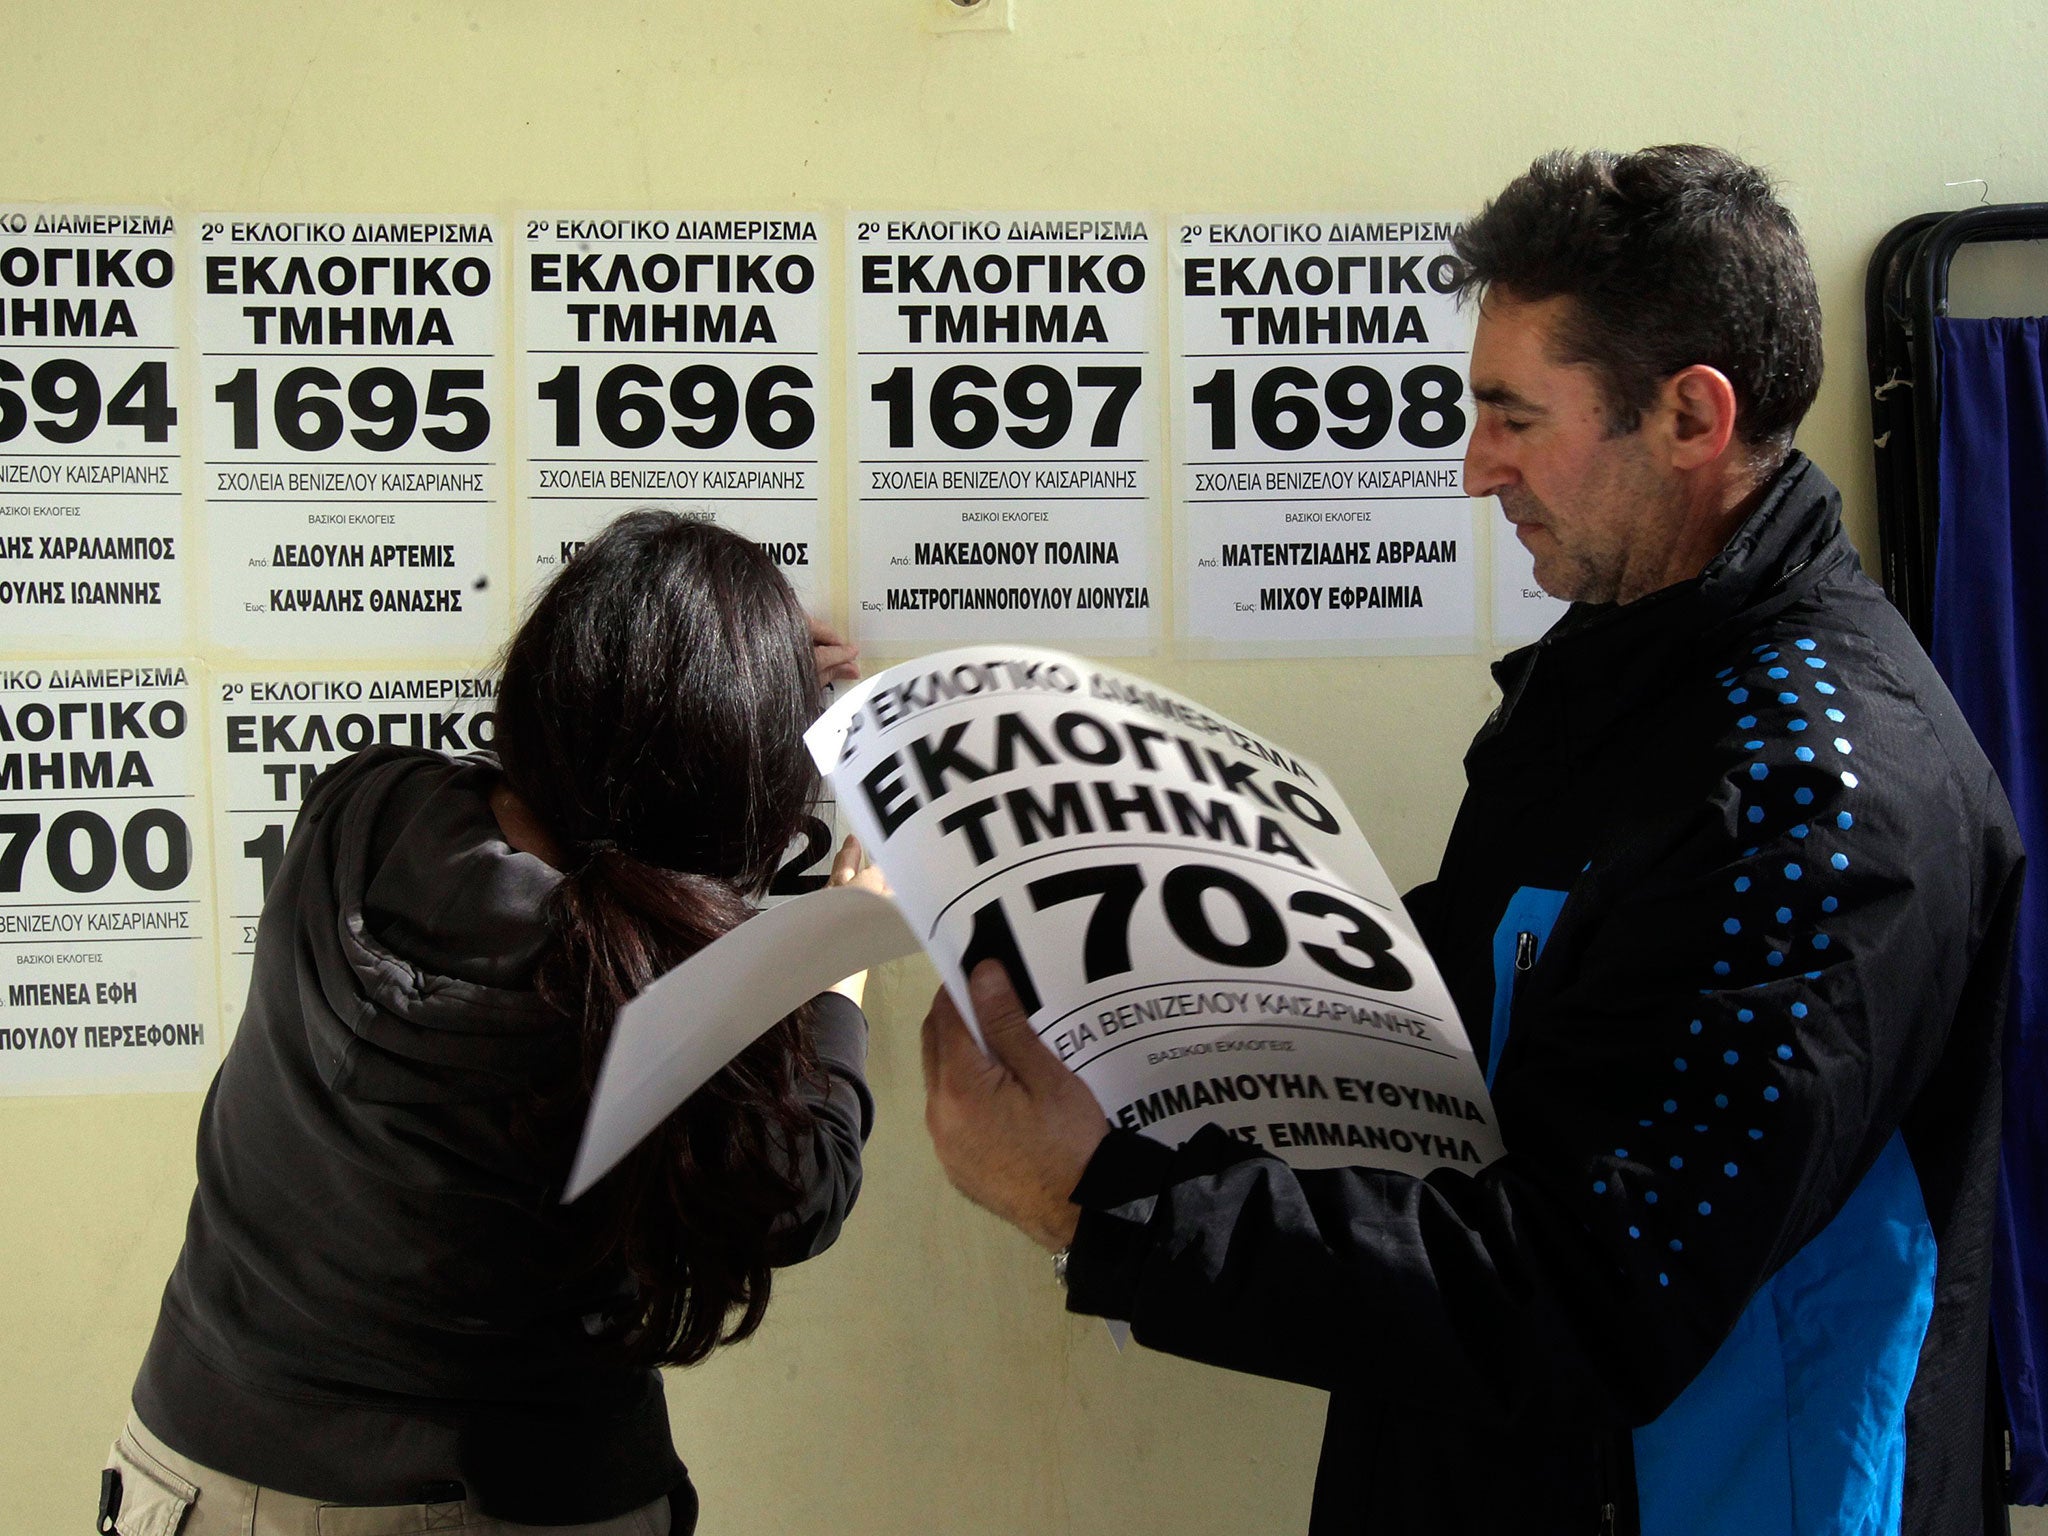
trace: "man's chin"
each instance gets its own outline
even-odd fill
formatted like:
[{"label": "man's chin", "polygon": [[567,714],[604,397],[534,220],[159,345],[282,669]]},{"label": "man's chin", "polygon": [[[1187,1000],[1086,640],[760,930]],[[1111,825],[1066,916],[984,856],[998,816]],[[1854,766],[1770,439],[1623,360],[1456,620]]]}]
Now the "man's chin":
[{"label": "man's chin", "polygon": [[1529,522],[1513,524],[1515,537],[1531,557],[1534,577],[1547,593],[1555,595],[1551,582],[1559,577],[1559,551],[1554,536],[1540,523]]},{"label": "man's chin", "polygon": [[1548,551],[1550,558],[1538,552],[1537,547],[1524,540],[1525,547],[1530,549],[1532,556],[1532,575],[1536,584],[1545,594],[1561,601],[1569,602],[1577,600],[1575,588],[1577,584],[1570,579],[1570,572],[1560,568],[1560,562],[1555,559],[1555,550]]}]

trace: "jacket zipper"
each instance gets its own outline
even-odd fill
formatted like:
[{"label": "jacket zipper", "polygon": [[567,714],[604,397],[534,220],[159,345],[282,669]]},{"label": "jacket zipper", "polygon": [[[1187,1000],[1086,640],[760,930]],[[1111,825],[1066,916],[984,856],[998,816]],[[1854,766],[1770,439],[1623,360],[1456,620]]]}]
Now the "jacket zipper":
[{"label": "jacket zipper", "polygon": [[[1537,935],[1530,931],[1525,930],[1516,932],[1512,973],[1507,979],[1507,1009],[1505,1027],[1507,1034],[1511,1036],[1515,1006],[1518,1002],[1524,975],[1534,967],[1537,951]],[[1491,1060],[1497,1064],[1501,1045],[1496,1042]],[[1487,1084],[1491,1086],[1493,1068],[1488,1067]]]},{"label": "jacket zipper", "polygon": [[1620,1459],[1616,1451],[1616,1437],[1603,1432],[1598,1438],[1597,1471],[1600,1498],[1598,1536],[1617,1536],[1619,1526],[1616,1494]]}]

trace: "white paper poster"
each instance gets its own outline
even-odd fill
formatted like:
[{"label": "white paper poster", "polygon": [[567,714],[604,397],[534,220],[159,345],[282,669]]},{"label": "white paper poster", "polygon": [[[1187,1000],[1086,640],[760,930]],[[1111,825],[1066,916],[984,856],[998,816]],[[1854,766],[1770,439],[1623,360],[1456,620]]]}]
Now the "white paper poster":
[{"label": "white paper poster", "polygon": [[508,629],[501,253],[497,224],[487,219],[407,220],[212,216],[199,220],[196,274],[210,634],[217,645],[269,657],[448,656],[482,658]]},{"label": "white paper poster", "polygon": [[1211,1121],[1302,1166],[1379,1165],[1419,1173],[1441,1166],[1478,1166],[1499,1152],[1480,1075],[1448,992],[1354,818],[1322,769],[1149,681],[1056,652],[981,646],[924,658],[853,689],[810,733],[857,835],[889,876],[904,916],[968,1016],[965,975],[985,957],[1004,963],[1041,1037],[1090,1085],[1112,1123],[1176,1143]]},{"label": "white paper poster", "polygon": [[1569,604],[1545,594],[1534,577],[1532,557],[1500,513],[1496,502],[1489,500],[1481,505],[1491,514],[1488,524],[1492,539],[1493,595],[1493,637],[1497,647],[1504,648],[1530,642],[1544,634],[1565,612]]},{"label": "white paper poster", "polygon": [[307,673],[275,669],[215,675],[211,735],[215,852],[221,918],[219,952],[224,1033],[237,1025],[247,996],[258,921],[303,799],[318,774],[331,764],[371,744],[416,747],[456,755],[493,746],[495,679],[470,673],[360,670]]},{"label": "white paper poster", "polygon": [[1192,651],[1212,656],[1307,655],[1468,650],[1474,645],[1479,564],[1472,505],[1463,492],[1461,468],[1471,409],[1466,380],[1471,326],[1456,302],[1451,219],[1334,217],[1279,220],[1184,219],[1174,224],[1173,281],[1177,321],[1175,403],[1179,457],[1179,630]]},{"label": "white paper poster", "polygon": [[517,561],[523,590],[568,558],[592,532],[625,510],[650,505],[701,511],[763,544],[808,606],[817,609],[830,595],[820,460],[827,440],[822,245],[813,218],[687,214],[554,214],[522,216],[518,266],[522,515]]},{"label": "white paper poster", "polygon": [[182,378],[175,313],[177,236],[169,213],[44,206],[0,208],[0,641],[16,653],[86,641],[103,648],[156,651],[183,646],[189,623],[179,405]]},{"label": "white paper poster", "polygon": [[1501,1151],[1483,1081],[1449,994],[1384,872],[1336,789],[1318,766],[1147,680],[1059,652],[991,644],[926,656],[853,686],[807,735],[854,830],[895,889],[894,909],[858,891],[830,891],[791,902],[701,951],[621,1012],[570,1186],[581,1189],[778,1015],[847,972],[923,946],[968,1019],[967,974],[985,958],[1002,962],[1043,1040],[1089,1085],[1112,1123],[1176,1144],[1210,1122],[1299,1166],[1379,1166],[1423,1175],[1439,1167],[1477,1169]]},{"label": "white paper poster", "polygon": [[1150,651],[1160,635],[1164,575],[1159,558],[1159,456],[1156,250],[1148,222],[1133,218],[1033,216],[873,216],[852,218],[848,232],[852,330],[852,586],[854,637],[874,651],[898,653],[972,639],[1050,640],[1115,653]]},{"label": "white paper poster", "polygon": [[0,1002],[0,1093],[85,1092],[203,1086],[218,1059],[219,1039],[213,1008],[212,902],[203,846],[199,693],[186,664],[79,661],[0,669]]}]

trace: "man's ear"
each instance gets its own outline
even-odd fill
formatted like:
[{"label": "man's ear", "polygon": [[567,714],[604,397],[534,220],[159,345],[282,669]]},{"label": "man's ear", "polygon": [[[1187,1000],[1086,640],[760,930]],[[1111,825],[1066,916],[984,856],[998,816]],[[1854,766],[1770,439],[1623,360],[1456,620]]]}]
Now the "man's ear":
[{"label": "man's ear", "polygon": [[1721,371],[1706,365],[1691,365],[1666,378],[1659,392],[1657,417],[1669,462],[1674,469],[1685,471],[1701,469],[1721,458],[1735,441],[1737,402],[1731,382]]}]

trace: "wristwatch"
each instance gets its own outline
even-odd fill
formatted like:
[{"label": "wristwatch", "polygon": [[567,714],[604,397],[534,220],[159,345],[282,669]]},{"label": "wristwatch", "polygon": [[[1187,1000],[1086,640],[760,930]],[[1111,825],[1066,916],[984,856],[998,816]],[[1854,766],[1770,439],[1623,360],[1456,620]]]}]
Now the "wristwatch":
[{"label": "wristwatch", "polygon": [[1054,1279],[1061,1288],[1066,1288],[1068,1281],[1068,1266],[1072,1247],[1066,1247],[1053,1254],[1051,1260]]}]

